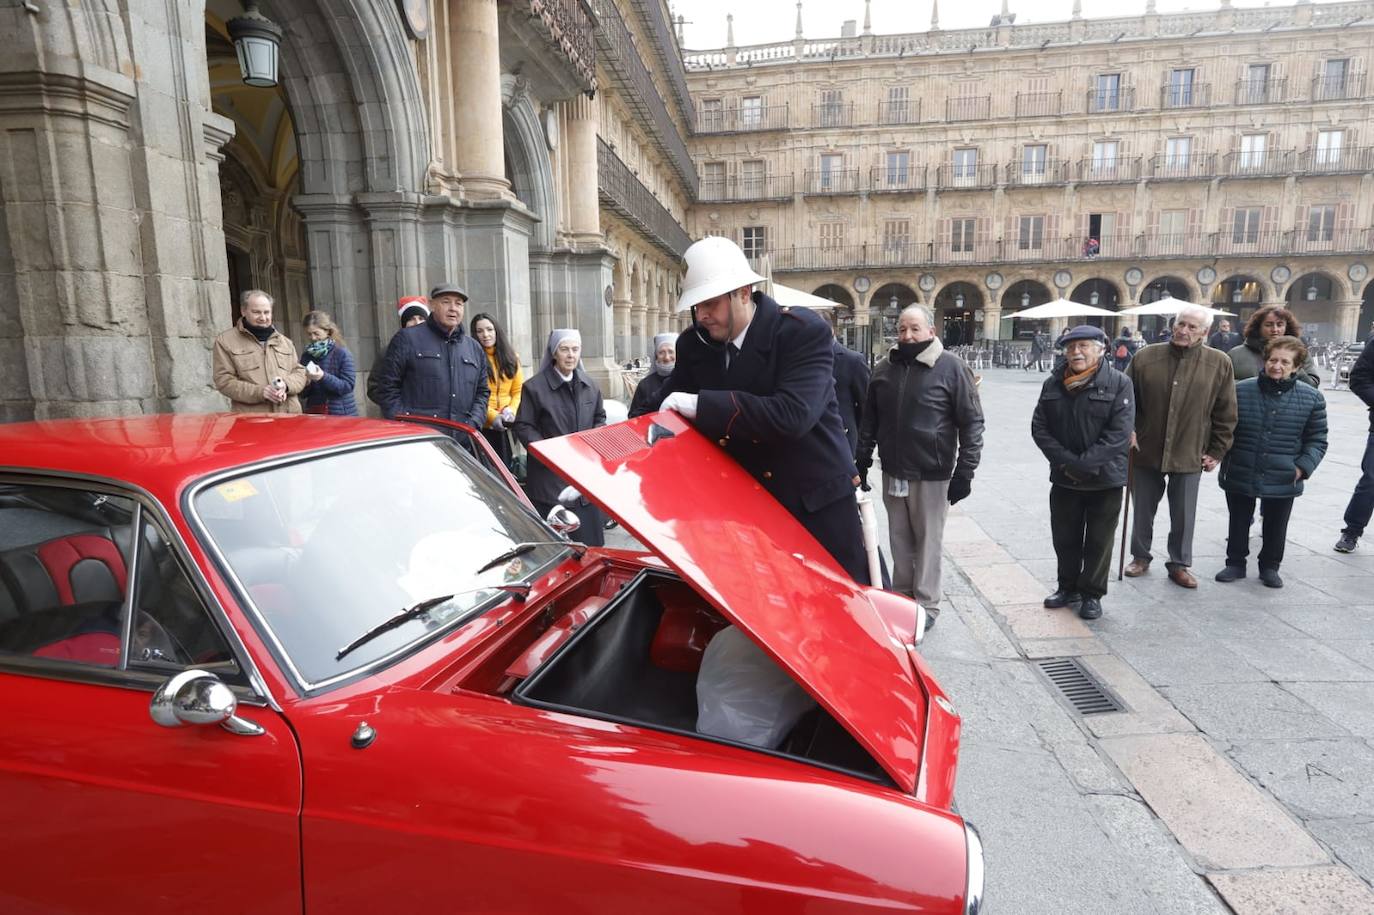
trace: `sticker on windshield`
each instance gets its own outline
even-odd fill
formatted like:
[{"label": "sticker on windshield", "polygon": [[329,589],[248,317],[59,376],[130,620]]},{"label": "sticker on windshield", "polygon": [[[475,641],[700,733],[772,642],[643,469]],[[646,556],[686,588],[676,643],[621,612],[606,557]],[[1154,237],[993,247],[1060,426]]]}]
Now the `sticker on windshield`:
[{"label": "sticker on windshield", "polygon": [[228,503],[234,503],[258,495],[258,491],[249,480],[237,480],[227,482],[215,487],[215,491]]}]

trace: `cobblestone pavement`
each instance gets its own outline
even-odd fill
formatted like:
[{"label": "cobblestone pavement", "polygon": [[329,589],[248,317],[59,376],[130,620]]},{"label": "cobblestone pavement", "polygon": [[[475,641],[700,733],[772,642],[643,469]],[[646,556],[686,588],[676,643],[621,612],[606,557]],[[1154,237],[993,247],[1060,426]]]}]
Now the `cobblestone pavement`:
[{"label": "cobblestone pavement", "polygon": [[[991,368],[980,387],[987,420],[983,461],[970,498],[951,510],[945,538],[946,606],[922,649],[964,720],[957,804],[983,834],[988,864],[987,911],[1015,915],[1206,913],[1374,914],[1374,584],[1374,539],[1349,556],[1332,552],[1347,498],[1356,481],[1368,426],[1367,411],[1349,391],[1327,391],[1332,447],[1292,514],[1282,590],[1266,589],[1254,576],[1225,586],[1211,579],[1223,564],[1227,509],[1214,474],[1203,477],[1195,542],[1197,591],[1185,591],[1166,580],[1161,559],[1145,578],[1116,582],[1115,561],[1103,618],[1085,623],[1069,610],[1045,611],[1040,602],[1054,588],[1055,564],[1049,534],[1047,465],[1029,437],[1030,416],[1044,375]],[[1035,661],[1075,655],[1126,706],[1123,712],[1080,717],[1044,678]],[[1163,552],[1168,509],[1163,505],[1156,521],[1156,554]],[[612,545],[630,545],[623,531],[609,536]]]},{"label": "cobblestone pavement", "polygon": [[[1069,610],[1043,610],[1041,599],[1054,588],[1055,562],[1049,538],[1047,465],[1029,438],[1029,420],[1043,376],[995,368],[984,373],[985,449],[972,496],[951,512],[945,543],[948,606],[923,647],[964,720],[958,795],[961,812],[981,828],[988,851],[990,911],[1020,913],[1374,913],[1374,592],[1374,541],[1349,556],[1333,552],[1345,503],[1357,478],[1369,420],[1364,406],[1347,391],[1325,391],[1332,430],[1330,452],[1294,509],[1281,590],[1266,589],[1254,577],[1224,585],[1211,580],[1223,564],[1227,509],[1214,475],[1204,476],[1195,541],[1196,592],[1170,584],[1159,561],[1144,578],[1116,582],[1115,565],[1101,620],[1082,622]],[[1039,672],[1035,660],[1074,655],[1126,705],[1121,713],[1078,716]],[[1156,521],[1156,554],[1161,553],[1168,526],[1163,505]]]}]

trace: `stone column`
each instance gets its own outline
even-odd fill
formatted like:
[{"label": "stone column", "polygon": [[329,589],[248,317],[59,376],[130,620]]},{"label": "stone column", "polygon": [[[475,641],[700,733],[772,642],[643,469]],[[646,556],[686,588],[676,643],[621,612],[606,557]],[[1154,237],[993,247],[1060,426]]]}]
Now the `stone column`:
[{"label": "stone column", "polygon": [[511,187],[505,176],[502,112],[502,99],[497,0],[462,0],[450,7],[452,13],[450,39],[452,47],[452,70],[457,146],[452,152],[467,197],[474,200],[511,198]]},{"label": "stone column", "polygon": [[994,301],[983,308],[984,315],[983,322],[983,336],[985,340],[999,340],[1003,338],[1000,303]]},{"label": "stone column", "polygon": [[1336,306],[1336,339],[1340,341],[1354,341],[1363,339],[1360,334],[1359,322],[1362,305],[1362,301],[1358,300],[1339,302]]}]

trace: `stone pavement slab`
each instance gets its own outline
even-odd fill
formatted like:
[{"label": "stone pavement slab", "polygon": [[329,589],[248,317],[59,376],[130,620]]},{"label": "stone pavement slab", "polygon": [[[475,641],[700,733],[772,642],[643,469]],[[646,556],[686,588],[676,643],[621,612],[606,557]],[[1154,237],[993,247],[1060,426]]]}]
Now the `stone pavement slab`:
[{"label": "stone pavement slab", "polygon": [[1230,747],[1229,754],[1253,779],[1302,819],[1374,818],[1374,749],[1362,740],[1352,738],[1336,740],[1307,740],[1299,741],[1267,740],[1238,742]]},{"label": "stone pavement slab", "polygon": [[1347,732],[1317,713],[1314,709],[1275,683],[1243,683],[1169,687],[1162,689],[1163,694],[1202,731],[1211,737],[1224,740],[1312,738],[1346,736]]},{"label": "stone pavement slab", "polygon": [[1161,638],[1132,638],[1113,641],[1114,651],[1154,686],[1168,686],[1267,681],[1271,678],[1232,652],[1192,635],[1187,637]]},{"label": "stone pavement slab", "polygon": [[1322,682],[1284,684],[1286,689],[1305,702],[1334,723],[1353,734],[1366,738],[1374,738],[1374,691],[1369,684],[1357,682],[1340,683]]},{"label": "stone pavement slab", "polygon": [[1327,863],[1327,856],[1312,838],[1271,799],[1245,779],[1198,735],[1150,735],[1104,739],[1101,744],[1186,850],[1208,869],[1223,870],[1271,866],[1295,866]]},{"label": "stone pavement slab", "polygon": [[[1270,638],[1248,638],[1244,639],[1223,639],[1220,644],[1262,671],[1271,679],[1282,682],[1353,681],[1374,681],[1374,670],[1354,662],[1334,649],[1311,638],[1274,639]],[[1374,700],[1374,687],[1370,687],[1370,696]]]},{"label": "stone pavement slab", "polygon": [[1348,870],[1336,866],[1233,874],[1210,874],[1208,878],[1221,894],[1236,915],[1367,915],[1374,910],[1374,895],[1366,884]]},{"label": "stone pavement slab", "polygon": [[1367,881],[1374,881],[1374,821],[1342,818],[1335,820],[1308,820],[1305,825],[1319,840],[1326,845],[1339,860]]}]

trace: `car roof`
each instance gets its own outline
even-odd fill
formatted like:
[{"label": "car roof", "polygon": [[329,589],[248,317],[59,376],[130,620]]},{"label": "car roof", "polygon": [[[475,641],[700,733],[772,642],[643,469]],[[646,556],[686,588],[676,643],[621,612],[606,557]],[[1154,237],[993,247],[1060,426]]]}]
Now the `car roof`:
[{"label": "car roof", "polygon": [[109,418],[67,419],[0,424],[0,469],[45,470],[124,481],[148,490],[174,494],[190,481],[215,472],[275,458],[318,451],[346,445],[412,437],[431,430],[396,422],[337,417],[235,413],[209,414],[183,414],[178,413]]}]

